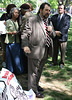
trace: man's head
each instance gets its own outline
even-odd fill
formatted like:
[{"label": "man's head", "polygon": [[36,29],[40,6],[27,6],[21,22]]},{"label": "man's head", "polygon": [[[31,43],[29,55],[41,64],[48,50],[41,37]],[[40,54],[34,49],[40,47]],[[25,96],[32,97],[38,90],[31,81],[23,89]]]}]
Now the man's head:
[{"label": "man's head", "polygon": [[25,15],[25,13],[29,11],[30,6],[29,5],[25,3],[26,4],[23,4],[20,6],[21,10],[21,14],[24,15]]},{"label": "man's head", "polygon": [[48,3],[42,3],[39,9],[38,14],[40,14],[40,16],[44,19],[48,18],[48,17],[50,14],[50,4]]},{"label": "man's head", "polygon": [[28,4],[30,6],[29,11],[33,11],[33,5],[32,4],[27,2],[26,4]]},{"label": "man's head", "polygon": [[63,14],[65,10],[65,6],[63,4],[59,4],[58,8],[58,12],[59,14]]}]

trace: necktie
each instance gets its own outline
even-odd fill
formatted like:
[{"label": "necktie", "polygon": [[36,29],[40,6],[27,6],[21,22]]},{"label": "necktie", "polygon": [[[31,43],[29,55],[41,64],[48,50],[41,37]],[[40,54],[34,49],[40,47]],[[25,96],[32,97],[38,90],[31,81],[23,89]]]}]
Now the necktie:
[{"label": "necktie", "polygon": [[45,19],[44,22],[46,33],[47,38],[46,43],[47,46],[49,47],[51,43],[51,39],[49,35],[49,33],[47,29],[47,21]]}]

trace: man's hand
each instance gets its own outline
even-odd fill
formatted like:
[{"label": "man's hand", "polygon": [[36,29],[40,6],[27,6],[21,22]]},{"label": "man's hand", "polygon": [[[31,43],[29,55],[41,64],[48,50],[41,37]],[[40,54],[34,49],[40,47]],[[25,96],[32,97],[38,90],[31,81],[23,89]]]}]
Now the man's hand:
[{"label": "man's hand", "polygon": [[12,35],[13,34],[16,34],[17,32],[18,31],[13,31]]},{"label": "man's hand", "polygon": [[25,48],[24,46],[24,52],[29,54],[30,52],[31,54],[30,48],[26,46]]},{"label": "man's hand", "polygon": [[14,31],[13,32],[9,32],[7,33],[12,35],[13,33],[14,35],[18,32],[16,31]]},{"label": "man's hand", "polygon": [[57,36],[61,37],[59,36],[61,36],[61,32],[59,31],[55,31]]},{"label": "man's hand", "polygon": [[47,26],[47,30],[50,32],[52,32],[52,26]]},{"label": "man's hand", "polygon": [[5,27],[6,25],[6,20],[4,23]]}]

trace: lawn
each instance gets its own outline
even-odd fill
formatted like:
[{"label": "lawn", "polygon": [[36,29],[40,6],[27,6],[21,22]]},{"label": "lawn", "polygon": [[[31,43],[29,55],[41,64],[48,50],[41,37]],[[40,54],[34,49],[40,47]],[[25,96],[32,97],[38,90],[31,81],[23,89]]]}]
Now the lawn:
[{"label": "lawn", "polygon": [[[57,85],[57,89],[53,89],[51,89],[55,87],[52,87],[45,90],[44,95],[45,93],[45,99],[43,100],[72,100],[72,95],[70,94],[69,96],[68,92],[67,94],[63,88],[61,91],[57,91],[58,88],[59,90],[63,85],[66,90],[68,89],[69,92],[72,93],[72,19],[71,21],[71,25],[69,29],[68,36],[68,42],[67,46],[66,55],[65,64],[63,69],[60,69],[58,65],[56,66],[51,67],[50,64],[51,58],[48,59],[45,65],[42,75],[45,76],[45,82],[49,83],[53,83],[51,82],[56,81],[58,86],[58,84],[62,84],[61,85],[59,88]],[[60,60],[60,56],[58,56],[58,62]]]}]

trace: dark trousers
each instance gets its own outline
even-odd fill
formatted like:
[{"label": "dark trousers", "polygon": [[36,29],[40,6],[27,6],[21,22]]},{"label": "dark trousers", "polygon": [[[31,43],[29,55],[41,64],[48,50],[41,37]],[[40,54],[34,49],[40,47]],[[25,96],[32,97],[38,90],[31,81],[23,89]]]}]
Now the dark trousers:
[{"label": "dark trousers", "polygon": [[57,64],[58,56],[59,50],[60,48],[61,56],[60,64],[64,64],[65,60],[65,54],[66,50],[67,42],[61,42],[57,39],[56,38],[53,42],[54,49],[53,50],[53,55],[52,62],[55,64]]},{"label": "dark trousers", "polygon": [[24,69],[24,73],[27,74],[28,74],[28,60],[27,56],[26,56],[24,51],[23,50],[22,48],[22,56]]},{"label": "dark trousers", "polygon": [[2,54],[2,61],[5,62],[6,60],[6,46],[5,42],[4,44],[6,35],[4,34],[2,34],[1,37],[1,46],[3,51]]}]

